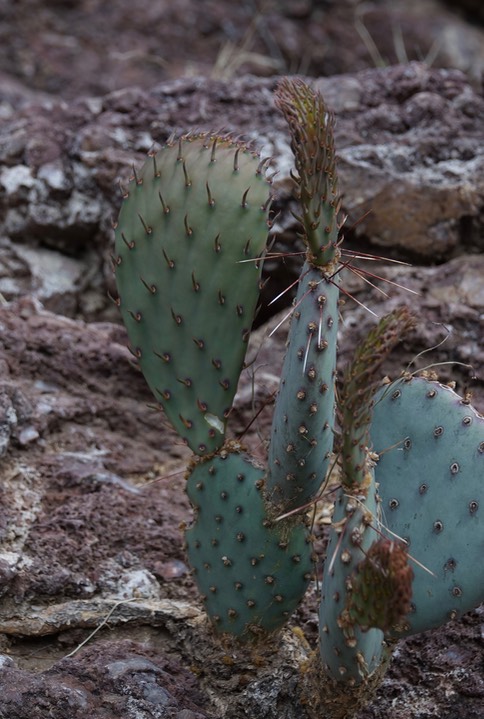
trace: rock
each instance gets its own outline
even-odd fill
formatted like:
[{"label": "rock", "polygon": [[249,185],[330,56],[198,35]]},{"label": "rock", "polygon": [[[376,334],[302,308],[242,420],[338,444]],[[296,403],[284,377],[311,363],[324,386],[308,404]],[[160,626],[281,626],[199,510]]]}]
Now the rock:
[{"label": "rock", "polygon": [[[87,713],[94,719],[117,719],[124,717],[151,719],[203,719],[208,716],[203,710],[204,699],[197,689],[193,675],[173,660],[154,655],[153,651],[133,642],[126,641],[114,646],[109,643],[98,645],[94,651],[88,648],[77,657],[63,660],[49,671],[40,675],[23,671],[7,662],[0,666],[1,709],[11,719],[44,719],[48,716],[73,719],[82,719]],[[102,692],[95,688],[99,677],[102,682]]]},{"label": "rock", "polygon": [[[0,127],[0,155],[5,163],[0,178],[0,237],[6,253],[0,273],[0,292],[8,300],[31,292],[52,310],[89,319],[119,319],[115,308],[110,306],[107,290],[116,295],[108,259],[112,244],[111,221],[118,211],[121,196],[116,192],[116,180],[127,181],[132,163],[141,164],[149,148],[165,140],[172,131],[223,126],[237,133],[244,132],[265,153],[274,155],[279,174],[275,182],[281,214],[275,229],[281,234],[276,250],[293,252],[296,228],[291,212],[289,169],[292,165],[287,130],[271,99],[276,80],[241,77],[229,83],[198,78],[173,81],[149,90],[134,89],[117,91],[96,102],[82,100],[69,103],[52,101],[22,108],[16,117]],[[482,250],[484,186],[484,99],[475,93],[461,73],[415,63],[315,81],[331,107],[337,112],[336,140],[340,158],[339,167],[349,239],[353,242],[381,248],[395,257],[413,258],[426,263],[446,260],[463,253]],[[272,276],[266,295],[271,298],[281,290],[289,277],[280,264],[269,260],[265,274]]]},{"label": "rock", "polygon": [[[58,2],[45,3],[32,0],[28,6],[13,4],[5,11],[0,34],[0,65],[10,82],[2,83],[5,111],[11,110],[30,92],[55,94],[68,100],[84,95],[101,96],[113,90],[136,86],[145,88],[183,76],[203,75],[231,80],[243,74],[270,75],[298,72],[314,76],[331,76],[378,66],[423,59],[439,67],[458,67],[479,82],[482,65],[483,29],[471,21],[483,18],[479,0],[443,4],[437,0],[408,0],[403,4],[389,0],[322,2],[307,0],[290,0],[253,6],[245,3],[225,3],[209,0],[202,4],[188,0],[178,5],[162,0],[154,5],[146,0],[138,0],[135,20],[128,2],[106,9],[91,5],[85,0],[73,0],[63,4],[61,13]],[[23,92],[17,89],[20,80],[24,86]]]}]

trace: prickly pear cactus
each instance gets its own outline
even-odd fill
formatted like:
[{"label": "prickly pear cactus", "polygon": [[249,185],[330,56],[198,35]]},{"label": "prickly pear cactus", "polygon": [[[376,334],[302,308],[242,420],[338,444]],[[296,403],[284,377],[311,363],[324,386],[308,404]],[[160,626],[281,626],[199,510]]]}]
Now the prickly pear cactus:
[{"label": "prickly pear cactus", "polygon": [[190,468],[187,491],[195,510],[195,521],[186,533],[186,544],[189,559],[208,614],[218,632],[227,632],[245,641],[253,639],[264,633],[273,631],[284,625],[301,600],[312,575],[311,543],[304,521],[299,517],[275,521],[268,511],[264,498],[264,470],[254,464],[250,457],[236,448],[229,447],[210,459],[197,462]]},{"label": "prickly pear cactus", "polygon": [[186,136],[168,143],[136,173],[126,193],[115,231],[114,267],[119,296],[118,302],[134,354],[152,391],[176,429],[195,453],[203,455],[214,451],[224,443],[226,422],[242,367],[259,292],[260,262],[267,238],[270,185],[265,176],[266,163],[244,145],[228,138],[205,134]]},{"label": "prickly pear cactus", "polygon": [[374,450],[380,455],[375,471],[382,502],[383,523],[388,529],[408,542],[410,555],[415,559],[412,604],[412,608],[401,624],[399,635],[417,633],[440,625],[475,607],[484,600],[484,570],[482,561],[484,542],[484,418],[464,400],[448,387],[421,377],[408,377],[384,386],[376,395],[371,433]]}]

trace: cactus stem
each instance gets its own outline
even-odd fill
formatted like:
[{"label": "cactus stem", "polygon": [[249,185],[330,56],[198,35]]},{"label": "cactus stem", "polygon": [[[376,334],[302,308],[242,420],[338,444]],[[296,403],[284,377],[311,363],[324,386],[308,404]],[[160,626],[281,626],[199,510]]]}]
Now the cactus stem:
[{"label": "cactus stem", "polygon": [[160,192],[158,192],[158,194],[162,207],[164,215],[165,214],[169,214],[170,210],[169,206],[166,204]]}]

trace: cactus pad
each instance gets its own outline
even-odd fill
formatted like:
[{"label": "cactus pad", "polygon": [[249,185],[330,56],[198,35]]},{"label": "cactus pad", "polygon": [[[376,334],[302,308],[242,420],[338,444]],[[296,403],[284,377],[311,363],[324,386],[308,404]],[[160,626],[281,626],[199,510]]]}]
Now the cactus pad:
[{"label": "cactus pad", "polygon": [[195,579],[204,600],[205,607],[218,633],[228,632],[244,640],[251,640],[264,633],[273,631],[284,625],[303,597],[312,575],[311,547],[306,526],[300,517],[274,522],[269,518],[263,494],[264,471],[252,463],[249,457],[242,453],[222,450],[218,455],[194,465],[188,479],[187,493],[195,509],[195,521],[185,534],[189,561],[195,573]]},{"label": "cactus pad", "polygon": [[408,541],[410,554],[428,570],[416,565],[414,571],[412,610],[407,616],[404,633],[412,634],[438,626],[475,607],[484,600],[484,571],[482,561],[484,546],[484,418],[447,386],[422,378],[414,377],[396,381],[382,388],[376,396],[371,433],[374,449],[380,456],[375,471],[382,503],[382,521],[392,532]]},{"label": "cactus pad", "polygon": [[260,262],[256,261],[264,250],[268,232],[269,184],[264,175],[266,163],[245,146],[229,139],[202,135],[184,137],[168,144],[150,158],[130,183],[116,226],[114,265],[121,313],[128,332],[131,348],[151,389],[173,425],[195,453],[202,455],[216,450],[224,441],[226,419],[230,410],[245,356],[246,346],[259,294]]},{"label": "cactus pad", "polygon": [[302,272],[289,333],[288,345],[282,372],[282,379],[275,406],[271,440],[269,451],[269,471],[267,479],[267,493],[272,501],[286,511],[308,502],[316,495],[325,477],[334,440],[336,341],[338,326],[338,310],[339,288],[338,278],[330,279],[318,268],[306,263]]}]

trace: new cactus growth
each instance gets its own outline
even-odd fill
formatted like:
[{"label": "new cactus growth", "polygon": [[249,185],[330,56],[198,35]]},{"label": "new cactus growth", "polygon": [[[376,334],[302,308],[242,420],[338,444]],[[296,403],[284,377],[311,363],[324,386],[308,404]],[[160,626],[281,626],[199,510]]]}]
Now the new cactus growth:
[{"label": "new cactus growth", "polygon": [[302,270],[290,328],[280,387],[276,402],[269,452],[267,490],[271,500],[285,511],[305,504],[317,494],[326,473],[333,446],[336,350],[339,315],[339,264],[340,252],[338,243],[340,199],[337,186],[333,132],[334,122],[320,95],[315,94],[304,82],[296,80],[283,80],[277,89],[276,102],[288,122],[297,173],[294,178],[302,210],[299,220],[302,228],[302,237],[307,248],[306,260]]},{"label": "new cactus growth", "polygon": [[270,439],[267,467],[261,466],[239,442],[226,438],[226,424],[244,359],[245,350],[258,297],[271,198],[270,183],[265,176],[266,163],[237,140],[202,133],[170,141],[133,177],[117,225],[114,263],[120,306],[132,347],[148,383],[172,423],[194,453],[186,475],[188,492],[195,519],[186,532],[187,553],[207,611],[217,632],[228,632],[243,640],[257,638],[282,627],[303,596],[311,576],[313,557],[304,507],[315,500],[329,468],[336,436],[340,477],[322,582],[319,673],[325,673],[331,711],[349,686],[354,687],[354,708],[379,676],[391,642],[401,635],[424,631],[461,614],[484,600],[484,582],[481,566],[484,537],[484,418],[448,388],[428,379],[406,376],[377,389],[382,361],[415,321],[404,308],[384,317],[359,348],[345,374],[336,403],[335,385],[339,298],[341,286],[340,209],[333,136],[333,119],[320,96],[299,79],[284,79],[276,90],[276,103],[288,123],[296,169],[294,179],[301,208],[299,217],[306,254],[295,301]]},{"label": "new cactus growth", "polygon": [[[400,339],[415,324],[412,317],[404,308],[382,319],[359,348],[344,377],[339,409],[341,432],[340,462],[341,468],[341,486],[336,501],[331,534],[324,569],[320,610],[320,647],[323,664],[332,677],[356,684],[361,682],[378,667],[382,660],[384,632],[392,629],[387,624],[389,611],[384,606],[389,595],[394,609],[401,604],[401,594],[408,595],[411,591],[411,569],[407,569],[402,548],[395,543],[389,547],[381,541],[382,527],[375,471],[375,456],[370,449],[370,431],[377,374],[383,360]],[[409,606],[403,602],[404,614],[397,619],[402,620]]]}]

